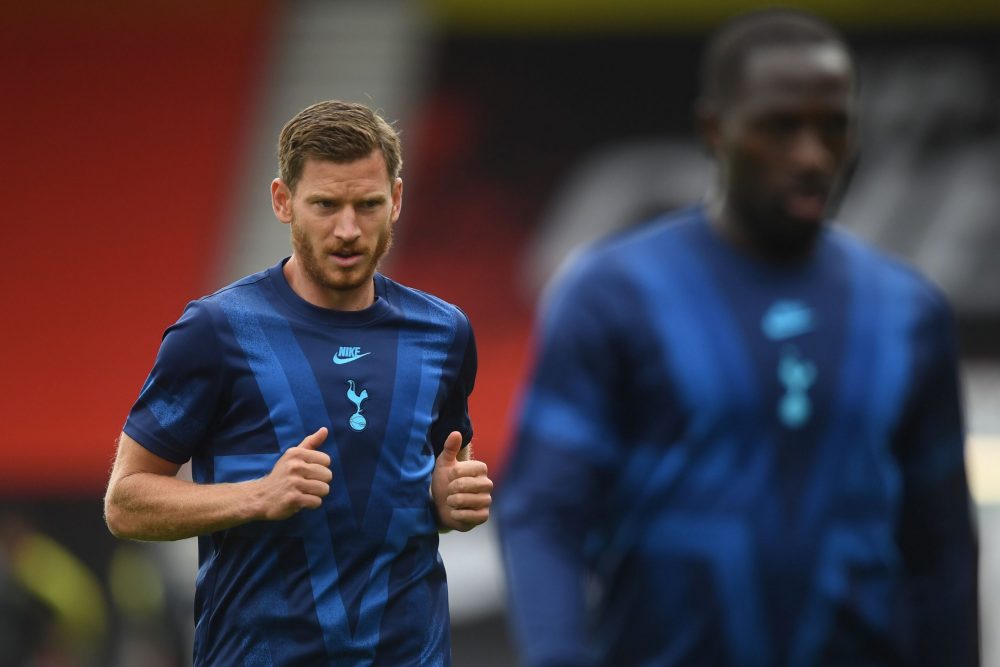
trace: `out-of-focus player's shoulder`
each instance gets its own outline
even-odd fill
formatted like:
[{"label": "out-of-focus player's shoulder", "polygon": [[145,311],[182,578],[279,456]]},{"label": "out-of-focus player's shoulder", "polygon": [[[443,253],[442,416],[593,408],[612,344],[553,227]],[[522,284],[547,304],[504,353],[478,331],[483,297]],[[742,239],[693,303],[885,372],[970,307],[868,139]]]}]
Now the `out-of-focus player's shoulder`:
[{"label": "out-of-focus player's shoulder", "polygon": [[911,306],[922,313],[924,317],[936,320],[950,320],[952,316],[951,306],[947,297],[941,288],[927,277],[922,271],[906,260],[874,246],[870,243],[861,239],[850,231],[837,227],[831,232],[831,239],[856,261],[867,263],[879,283],[880,289],[889,290],[894,298],[906,299]]},{"label": "out-of-focus player's shoulder", "polygon": [[637,276],[655,266],[662,266],[665,246],[684,242],[684,237],[696,223],[700,214],[698,208],[690,208],[656,217],[634,226],[621,230],[570,253],[549,283],[543,296],[543,305],[578,295],[598,299],[603,295],[613,300],[621,296],[621,290],[634,289]]}]

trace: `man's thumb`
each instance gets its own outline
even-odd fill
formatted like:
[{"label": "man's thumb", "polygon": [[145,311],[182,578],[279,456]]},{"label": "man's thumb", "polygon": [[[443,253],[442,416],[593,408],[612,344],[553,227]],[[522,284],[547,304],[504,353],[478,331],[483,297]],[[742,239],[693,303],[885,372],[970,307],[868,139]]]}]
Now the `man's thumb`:
[{"label": "man's thumb", "polygon": [[325,427],[321,427],[315,432],[305,438],[298,446],[301,447],[312,450],[316,450],[320,447],[327,437],[328,433],[328,429]]},{"label": "man's thumb", "polygon": [[440,464],[449,465],[456,462],[458,453],[461,448],[463,439],[461,433],[457,431],[453,431],[449,435],[446,440],[438,460]]}]

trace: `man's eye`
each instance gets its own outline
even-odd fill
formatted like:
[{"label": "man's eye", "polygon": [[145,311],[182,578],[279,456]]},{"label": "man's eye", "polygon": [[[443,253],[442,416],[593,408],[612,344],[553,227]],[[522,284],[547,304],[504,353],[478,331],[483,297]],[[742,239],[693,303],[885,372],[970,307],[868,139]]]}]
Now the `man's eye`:
[{"label": "man's eye", "polygon": [[825,136],[832,137],[838,137],[846,133],[849,128],[849,121],[846,116],[834,115],[824,119],[821,128]]},{"label": "man's eye", "polygon": [[376,209],[380,203],[378,200],[367,200],[362,202],[362,208],[370,210]]},{"label": "man's eye", "polygon": [[796,119],[788,116],[773,116],[762,121],[761,128],[768,133],[775,135],[787,135],[793,133],[797,128],[798,124]]}]

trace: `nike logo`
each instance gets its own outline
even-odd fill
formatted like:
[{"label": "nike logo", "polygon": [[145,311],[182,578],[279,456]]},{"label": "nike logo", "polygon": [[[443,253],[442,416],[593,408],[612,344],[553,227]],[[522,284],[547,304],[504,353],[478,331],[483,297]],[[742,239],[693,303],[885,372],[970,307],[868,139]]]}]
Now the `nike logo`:
[{"label": "nike logo", "polygon": [[816,327],[812,311],[804,302],[793,300],[782,300],[774,303],[765,314],[760,325],[766,337],[776,341],[786,340],[812,331]]},{"label": "nike logo", "polygon": [[370,352],[361,353],[360,347],[340,347],[336,355],[333,356],[332,360],[334,364],[341,365],[350,363],[370,354],[372,353]]}]

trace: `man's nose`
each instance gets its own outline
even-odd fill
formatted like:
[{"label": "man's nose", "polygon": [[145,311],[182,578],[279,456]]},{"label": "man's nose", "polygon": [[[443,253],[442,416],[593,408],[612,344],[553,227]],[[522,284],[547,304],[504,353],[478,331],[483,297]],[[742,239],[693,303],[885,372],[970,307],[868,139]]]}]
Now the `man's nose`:
[{"label": "man's nose", "polygon": [[346,206],[338,217],[334,231],[335,237],[343,241],[352,241],[357,239],[361,235],[361,231],[357,221],[357,216],[355,210],[350,206]]},{"label": "man's nose", "polygon": [[796,167],[802,171],[819,172],[829,171],[833,166],[835,156],[831,148],[827,145],[819,131],[815,128],[805,126],[796,133],[790,152],[793,161]]}]

